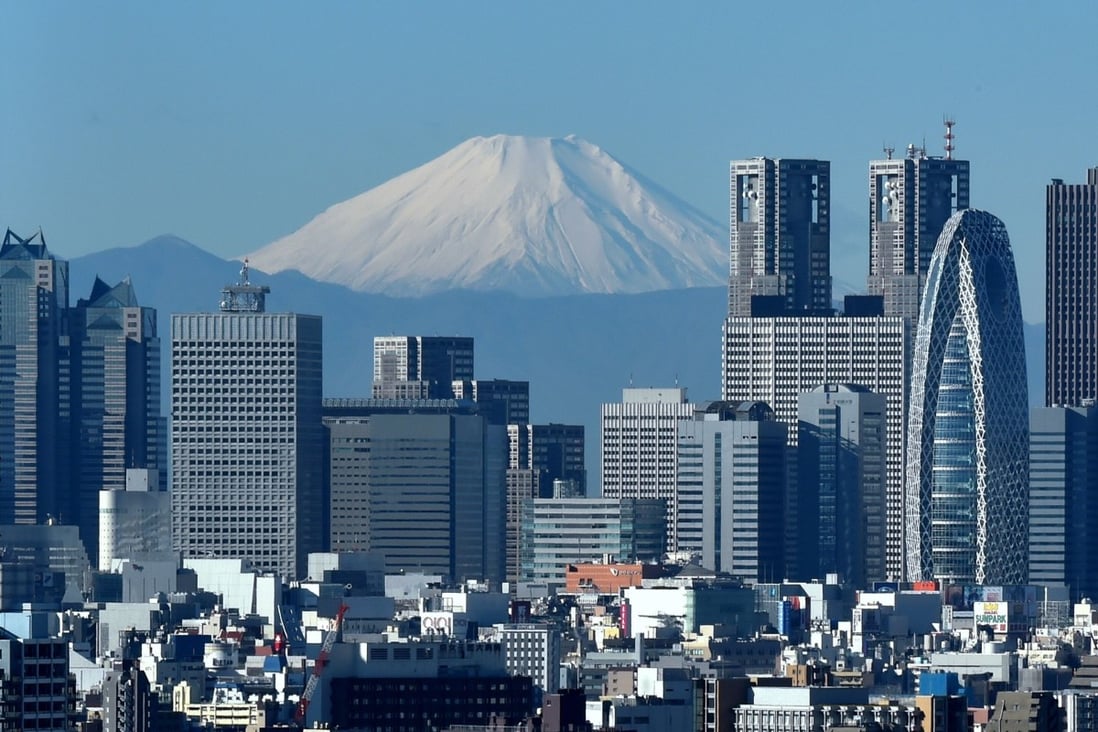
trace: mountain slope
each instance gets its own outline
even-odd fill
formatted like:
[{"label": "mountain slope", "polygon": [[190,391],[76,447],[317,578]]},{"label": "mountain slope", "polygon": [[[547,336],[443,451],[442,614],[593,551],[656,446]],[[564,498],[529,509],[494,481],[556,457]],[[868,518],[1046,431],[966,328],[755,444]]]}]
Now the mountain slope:
[{"label": "mountain slope", "polygon": [[273,273],[294,268],[317,280],[342,284],[358,291],[413,296],[455,289],[510,292],[526,296],[649,291],[724,284],[727,270],[727,238],[723,227],[590,143],[576,138],[530,138],[499,135],[470,139],[436,159],[323,212],[298,231],[249,255],[252,265]]}]

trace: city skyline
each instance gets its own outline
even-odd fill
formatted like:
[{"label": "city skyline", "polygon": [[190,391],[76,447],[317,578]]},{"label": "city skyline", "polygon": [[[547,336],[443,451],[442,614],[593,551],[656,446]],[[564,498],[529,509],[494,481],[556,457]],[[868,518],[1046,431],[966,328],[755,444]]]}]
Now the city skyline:
[{"label": "city skyline", "polygon": [[[328,8],[307,15],[245,3],[213,11],[122,4],[98,10],[14,4],[0,11],[11,38],[12,73],[0,73],[0,94],[38,112],[0,121],[3,167],[24,172],[0,184],[0,212],[17,231],[44,226],[71,257],[175,232],[222,256],[239,255],[287,234],[327,207],[406,171],[470,137],[500,132],[563,136],[573,132],[607,148],[720,222],[726,214],[724,163],[753,155],[810,156],[832,160],[833,259],[859,288],[869,264],[867,221],[863,210],[865,161],[881,158],[882,146],[925,145],[932,154],[942,151],[941,118],[947,112],[957,121],[956,155],[973,162],[976,207],[1009,212],[1022,272],[1036,272],[1043,265],[1041,188],[1051,177],[1069,178],[1098,155],[1088,128],[1098,102],[1075,91],[1086,84],[1088,7],[995,7],[996,33],[977,32],[989,19],[986,7],[937,4],[922,16],[953,28],[953,34],[923,33],[918,64],[903,67],[904,84],[897,84],[893,31],[925,23],[897,5],[854,14],[839,28],[823,9],[805,2],[779,19],[770,8],[755,6],[735,11],[711,3],[682,14],[647,5],[625,16],[613,8],[447,8],[424,13],[402,7]],[[738,56],[761,59],[775,42],[790,50],[760,68],[728,62],[727,40],[732,29],[747,26],[760,32],[737,36]],[[1027,276],[1021,284],[1026,320],[1042,321],[1043,281]],[[651,115],[635,115],[636,100],[660,93]],[[756,114],[740,114],[738,99],[757,99]],[[830,111],[804,125],[804,108]],[[304,47],[317,51],[290,59],[283,49]],[[945,40],[957,33],[970,40],[959,50]],[[866,89],[882,101],[863,113]],[[661,52],[636,53],[640,39]],[[510,74],[500,76],[500,58],[509,59]],[[432,62],[440,52],[449,59],[444,67]],[[469,38],[483,53],[468,54]]]}]

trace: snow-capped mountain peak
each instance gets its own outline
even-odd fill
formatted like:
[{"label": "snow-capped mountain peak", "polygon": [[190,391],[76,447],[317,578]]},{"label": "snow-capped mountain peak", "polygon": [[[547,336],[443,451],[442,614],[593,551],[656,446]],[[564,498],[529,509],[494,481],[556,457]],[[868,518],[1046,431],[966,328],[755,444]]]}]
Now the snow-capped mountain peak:
[{"label": "snow-capped mountain peak", "polygon": [[632,292],[724,284],[727,274],[727,243],[722,227],[670,193],[648,181],[593,144],[575,137],[543,138],[497,135],[469,139],[436,159],[324,211],[299,230],[248,255],[254,267],[271,273],[294,268],[317,280],[342,284],[359,291],[415,296],[450,289],[503,290],[525,295]]}]

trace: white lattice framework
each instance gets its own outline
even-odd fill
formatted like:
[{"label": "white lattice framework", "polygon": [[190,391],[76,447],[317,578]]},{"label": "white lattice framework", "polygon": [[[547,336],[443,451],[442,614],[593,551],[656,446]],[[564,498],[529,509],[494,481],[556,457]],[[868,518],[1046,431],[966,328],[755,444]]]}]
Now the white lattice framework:
[{"label": "white lattice framework", "polygon": [[983,584],[1022,584],[1028,577],[1028,404],[1022,319],[1015,266],[1006,229],[1001,220],[985,212],[969,209],[953,215],[945,225],[932,256],[916,336],[909,410],[905,484],[905,574],[909,580],[936,578],[931,540],[935,422],[943,360],[952,323],[959,318],[965,330],[972,388],[975,432],[976,532],[974,551],[975,576],[968,579]]}]

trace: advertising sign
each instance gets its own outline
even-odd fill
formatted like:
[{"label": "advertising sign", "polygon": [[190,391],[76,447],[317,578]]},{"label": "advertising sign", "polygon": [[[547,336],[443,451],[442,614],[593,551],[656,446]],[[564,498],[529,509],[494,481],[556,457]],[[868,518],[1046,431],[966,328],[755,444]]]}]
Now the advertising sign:
[{"label": "advertising sign", "polygon": [[993,631],[998,634],[1006,634],[1009,628],[1008,620],[1009,616],[1008,603],[996,601],[974,602],[974,623],[976,627],[983,626],[990,626]]}]

